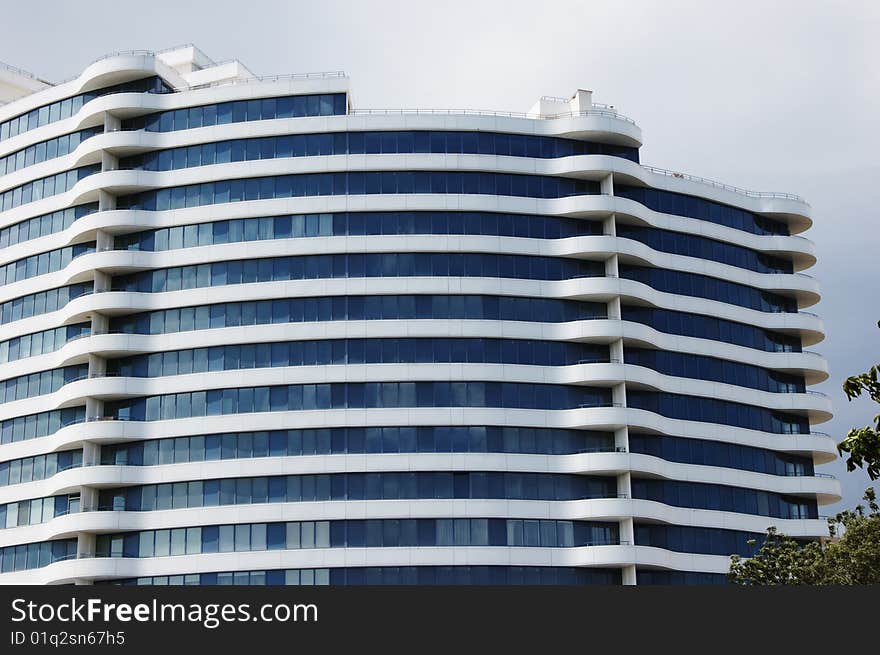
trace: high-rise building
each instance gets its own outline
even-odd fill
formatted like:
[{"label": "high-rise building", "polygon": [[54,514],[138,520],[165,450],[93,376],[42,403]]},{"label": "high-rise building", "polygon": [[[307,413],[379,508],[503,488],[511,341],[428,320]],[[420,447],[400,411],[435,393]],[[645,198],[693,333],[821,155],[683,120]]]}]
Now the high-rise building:
[{"label": "high-rise building", "polygon": [[634,584],[723,582],[732,552],[748,556],[769,525],[804,540],[826,535],[818,507],[840,498],[838,481],[813,469],[835,457],[834,441],[811,427],[830,418],[830,400],[807,387],[828,377],[825,360],[806,348],[823,340],[822,320],[805,310],[820,299],[816,280],[802,272],[815,263],[808,204],[789,194],[757,193],[640,164],[641,131],[634,122],[580,89],[570,98],[542,98],[529,113],[439,110],[355,109],[342,73],[257,77],[238,62],[216,63],[190,45],[159,53],[115,53],[88,66],[77,78],[54,85],[9,66],[0,73],[0,313],[0,583],[247,584]]}]

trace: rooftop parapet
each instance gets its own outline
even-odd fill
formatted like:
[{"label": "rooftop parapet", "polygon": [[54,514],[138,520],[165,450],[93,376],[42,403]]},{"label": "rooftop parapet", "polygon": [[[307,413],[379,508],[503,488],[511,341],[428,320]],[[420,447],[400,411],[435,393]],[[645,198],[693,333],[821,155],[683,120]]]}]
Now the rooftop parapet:
[{"label": "rooftop parapet", "polygon": [[0,62],[0,105],[7,103],[48,87],[53,85],[28,72],[10,65]]},{"label": "rooftop parapet", "polygon": [[614,106],[593,103],[591,90],[579,89],[569,98],[549,96],[542,96],[532,107],[528,114],[544,117],[553,117],[568,114],[578,114],[596,109],[614,110]]}]

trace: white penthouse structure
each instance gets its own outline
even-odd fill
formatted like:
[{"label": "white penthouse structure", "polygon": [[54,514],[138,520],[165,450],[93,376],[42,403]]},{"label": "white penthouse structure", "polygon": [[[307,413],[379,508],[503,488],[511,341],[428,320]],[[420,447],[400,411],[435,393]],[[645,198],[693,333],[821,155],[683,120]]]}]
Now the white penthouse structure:
[{"label": "white penthouse structure", "polygon": [[835,457],[834,441],[811,427],[830,418],[830,400],[807,387],[828,377],[825,359],[806,348],[824,339],[822,321],[805,310],[820,299],[817,281],[802,272],[815,262],[813,243],[798,235],[811,225],[809,205],[793,195],[752,192],[639,164],[640,128],[581,89],[569,99],[542,98],[528,114],[475,111],[355,109],[343,73],[258,78],[238,62],[216,64],[193,46],[168,51],[115,53],[89,65],[78,77],[55,86],[12,67],[0,68],[0,278],[0,584],[689,584],[723,582],[732,552],[748,556],[768,525],[807,541],[827,533],[818,507],[840,499],[839,482],[814,470]]}]

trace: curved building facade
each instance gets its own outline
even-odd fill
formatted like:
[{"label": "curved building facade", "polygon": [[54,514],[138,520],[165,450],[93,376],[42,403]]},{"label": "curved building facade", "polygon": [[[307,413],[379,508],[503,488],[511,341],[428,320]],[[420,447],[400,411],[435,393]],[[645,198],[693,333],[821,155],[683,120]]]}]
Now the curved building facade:
[{"label": "curved building facade", "polygon": [[216,64],[192,46],[159,53],[129,52],[98,60],[73,80],[54,86],[10,68],[0,74],[0,214],[0,584],[646,584],[722,582],[732,553],[747,555],[768,526],[805,540],[826,534],[819,506],[839,500],[839,483],[814,468],[835,458],[835,442],[812,427],[830,418],[830,400],[808,389],[828,376],[825,359],[806,348],[823,340],[823,322],[805,309],[819,301],[817,281],[803,272],[815,262],[808,205],[796,196],[750,192],[639,164],[640,128],[582,90],[569,99],[542,98],[531,113],[355,110],[342,73],[258,78],[237,62]]}]

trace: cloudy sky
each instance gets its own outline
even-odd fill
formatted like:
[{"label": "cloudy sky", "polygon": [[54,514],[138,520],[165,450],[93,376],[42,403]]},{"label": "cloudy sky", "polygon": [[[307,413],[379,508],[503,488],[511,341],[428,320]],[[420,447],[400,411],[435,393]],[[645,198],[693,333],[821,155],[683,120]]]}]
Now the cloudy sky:
[{"label": "cloudy sky", "polygon": [[[817,428],[840,438],[849,427],[868,424],[877,409],[866,402],[848,403],[840,390],[842,379],[880,361],[880,284],[877,277],[877,254],[880,250],[880,167],[876,155],[880,141],[880,1],[866,0],[685,1],[445,0],[441,2],[401,1],[199,0],[83,0],[73,3],[5,3],[0,24],[0,59],[53,81],[74,75],[95,58],[115,50],[158,49],[193,42],[216,60],[238,58],[258,74],[343,70],[351,76],[355,106],[493,109],[527,111],[540,95],[568,95],[577,88],[593,89],[595,101],[612,104],[639,123],[645,136],[642,162],[695,174],[752,189],[786,191],[805,196],[813,206],[815,225],[806,235],[817,243],[819,263],[811,272],[820,278],[825,296],[815,310],[824,316],[828,339],[817,347],[829,358],[832,378],[817,388],[833,396],[835,419]],[[840,462],[823,468],[842,477],[846,504],[855,504],[869,480],[863,473],[848,473]]]}]

